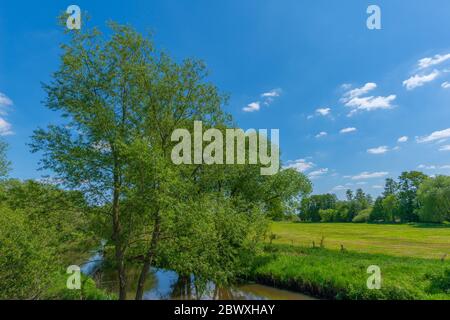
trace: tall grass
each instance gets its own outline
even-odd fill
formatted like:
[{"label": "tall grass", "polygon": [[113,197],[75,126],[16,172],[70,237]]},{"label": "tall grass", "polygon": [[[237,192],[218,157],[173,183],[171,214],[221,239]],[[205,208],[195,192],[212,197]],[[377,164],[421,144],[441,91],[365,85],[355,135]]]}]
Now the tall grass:
[{"label": "tall grass", "polygon": [[[320,298],[331,299],[355,299],[368,300],[389,299],[393,300],[432,299],[439,299],[450,300],[450,286],[449,282],[450,264],[448,260],[437,260],[391,256],[380,254],[369,254],[346,251],[336,251],[323,248],[303,248],[294,246],[274,244],[266,246],[264,254],[261,254],[249,276],[254,281],[300,292]],[[371,290],[367,288],[367,280],[369,276],[366,269],[373,264],[381,267],[382,281],[382,286],[380,290]]]}]

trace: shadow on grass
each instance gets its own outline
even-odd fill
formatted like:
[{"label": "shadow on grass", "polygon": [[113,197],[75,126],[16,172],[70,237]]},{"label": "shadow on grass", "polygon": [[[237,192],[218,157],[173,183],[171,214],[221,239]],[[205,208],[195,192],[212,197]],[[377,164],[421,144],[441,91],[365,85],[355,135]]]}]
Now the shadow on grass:
[{"label": "shadow on grass", "polygon": [[449,228],[450,230],[450,223],[438,224],[439,223],[432,224],[434,223],[416,223],[410,225],[416,228],[427,228],[434,229]]}]

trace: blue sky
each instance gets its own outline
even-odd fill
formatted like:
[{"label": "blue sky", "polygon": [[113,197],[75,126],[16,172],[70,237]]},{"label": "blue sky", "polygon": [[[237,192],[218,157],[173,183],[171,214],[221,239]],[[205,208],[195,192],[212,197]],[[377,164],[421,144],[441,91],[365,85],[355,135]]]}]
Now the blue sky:
[{"label": "blue sky", "polygon": [[[420,169],[429,174],[450,174],[450,2],[446,0],[417,1],[391,0],[300,1],[296,0],[267,0],[179,1],[171,0],[149,1],[118,1],[60,1],[38,1],[34,2],[2,1],[0,7],[0,133],[10,145],[9,157],[13,164],[12,176],[23,179],[40,177],[41,173],[37,171],[39,155],[30,155],[27,145],[34,129],[59,120],[57,115],[45,109],[41,102],[45,98],[40,82],[46,82],[58,65],[59,43],[65,40],[55,18],[70,5],[75,3],[92,16],[90,24],[103,27],[108,19],[130,24],[141,31],[154,30],[156,44],[176,58],[195,57],[204,60],[211,72],[210,80],[231,96],[227,109],[243,129],[279,129],[283,163],[306,173],[313,179],[316,193],[334,192],[341,196],[346,188],[354,189],[361,187],[376,196],[386,177],[395,177],[405,170]],[[382,30],[369,30],[366,26],[368,4],[380,5],[382,15]]]}]

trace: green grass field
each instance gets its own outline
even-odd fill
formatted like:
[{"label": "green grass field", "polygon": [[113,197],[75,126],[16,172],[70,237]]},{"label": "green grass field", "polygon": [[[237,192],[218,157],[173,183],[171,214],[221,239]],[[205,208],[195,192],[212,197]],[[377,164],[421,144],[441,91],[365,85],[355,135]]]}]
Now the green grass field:
[{"label": "green grass field", "polygon": [[319,246],[323,235],[325,248],[333,250],[339,250],[342,244],[346,250],[367,253],[374,253],[398,256],[437,259],[441,259],[446,253],[450,261],[450,225],[429,225],[425,224],[405,225],[387,225],[340,223],[300,223],[278,222],[271,225],[271,232],[276,235],[275,244],[286,244],[304,247],[312,247],[312,242]]},{"label": "green grass field", "polygon": [[[250,276],[255,281],[308,294],[318,298],[335,299],[418,299],[422,300],[435,299],[450,300],[450,225],[385,225],[328,223],[318,224],[279,222],[271,224],[271,233],[277,236],[267,245],[255,264]],[[382,290],[368,290],[366,281],[368,277],[367,268],[372,265],[380,266],[382,276]],[[319,247],[323,236],[323,247]],[[341,251],[341,244],[346,249]]]}]

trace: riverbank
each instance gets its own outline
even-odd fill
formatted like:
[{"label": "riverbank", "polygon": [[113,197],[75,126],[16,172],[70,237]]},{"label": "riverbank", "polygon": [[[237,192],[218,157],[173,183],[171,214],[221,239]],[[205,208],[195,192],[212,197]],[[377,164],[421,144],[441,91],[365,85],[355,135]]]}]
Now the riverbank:
[{"label": "riverbank", "polygon": [[[428,300],[439,299],[450,300],[450,262],[445,260],[400,257],[378,254],[357,253],[345,250],[341,251],[327,249],[318,247],[314,248],[304,248],[296,246],[275,244],[266,246],[264,253],[259,256],[252,270],[248,275],[247,279],[256,282],[302,293],[324,299],[347,299],[370,300],[380,299],[399,300]],[[380,290],[368,290],[367,285],[368,276],[367,268],[372,265],[377,265],[381,268],[382,285]]]}]

